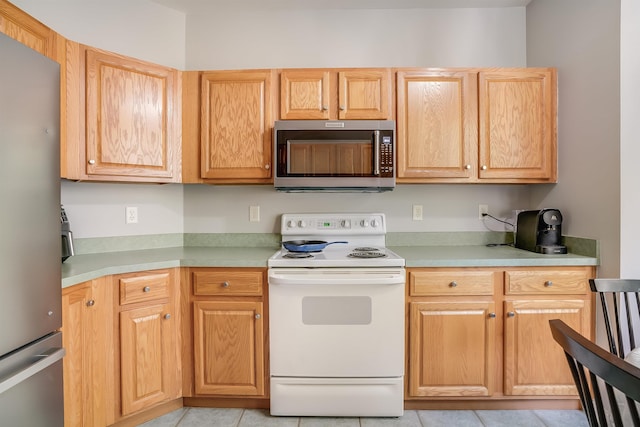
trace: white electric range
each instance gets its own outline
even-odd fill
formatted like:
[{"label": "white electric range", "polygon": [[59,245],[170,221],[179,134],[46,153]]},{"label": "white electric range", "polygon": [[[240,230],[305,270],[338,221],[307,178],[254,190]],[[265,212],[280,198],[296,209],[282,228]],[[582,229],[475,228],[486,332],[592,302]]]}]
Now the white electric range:
[{"label": "white electric range", "polygon": [[327,214],[283,214],[281,220],[282,241],[345,242],[326,245],[320,252],[292,252],[283,248],[268,259],[271,398],[271,414],[293,416],[401,416],[403,412],[405,270],[403,259],[385,247],[386,219],[383,213],[331,213]]}]

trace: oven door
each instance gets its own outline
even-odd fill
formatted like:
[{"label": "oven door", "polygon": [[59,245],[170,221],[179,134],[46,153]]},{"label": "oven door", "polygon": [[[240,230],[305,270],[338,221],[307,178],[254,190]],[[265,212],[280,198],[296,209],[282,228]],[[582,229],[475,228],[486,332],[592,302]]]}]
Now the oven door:
[{"label": "oven door", "polygon": [[273,268],[269,271],[270,367],[272,377],[309,377],[366,378],[401,377],[404,371],[404,318],[405,270],[401,268],[327,268],[323,269]]}]

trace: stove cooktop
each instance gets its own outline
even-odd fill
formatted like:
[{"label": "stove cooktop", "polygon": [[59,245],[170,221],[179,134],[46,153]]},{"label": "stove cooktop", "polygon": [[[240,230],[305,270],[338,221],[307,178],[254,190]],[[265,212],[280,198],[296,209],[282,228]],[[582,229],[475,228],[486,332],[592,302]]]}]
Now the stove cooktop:
[{"label": "stove cooktop", "polygon": [[405,263],[404,259],[390,250],[385,248],[377,248],[376,251],[355,251],[350,249],[336,250],[329,250],[327,246],[323,251],[319,252],[304,253],[298,252],[290,252],[285,249],[281,249],[268,259],[268,267],[375,267],[403,267]]},{"label": "stove cooktop", "polygon": [[404,267],[404,259],[385,247],[386,221],[385,215],[380,213],[320,213],[316,214],[304,213],[302,214],[283,214],[281,218],[281,232],[283,241],[298,240],[347,241],[347,244],[333,245],[327,245],[322,251],[309,253],[291,252],[283,248],[274,254],[268,261],[268,267]]}]

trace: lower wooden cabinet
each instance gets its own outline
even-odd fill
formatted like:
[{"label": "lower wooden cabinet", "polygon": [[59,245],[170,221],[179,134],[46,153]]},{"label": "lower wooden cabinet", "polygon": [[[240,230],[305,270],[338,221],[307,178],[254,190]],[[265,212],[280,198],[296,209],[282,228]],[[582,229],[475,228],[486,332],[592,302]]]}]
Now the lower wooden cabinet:
[{"label": "lower wooden cabinet", "polygon": [[178,337],[180,312],[178,304],[179,288],[175,269],[167,269],[111,276],[115,287],[119,293],[119,303],[117,307],[119,322],[119,415],[124,417],[166,401],[181,397],[181,350]]},{"label": "lower wooden cabinet", "polygon": [[594,301],[588,286],[588,278],[594,277],[595,269],[591,267],[531,267],[527,268],[408,268],[408,379],[407,400],[430,397],[503,399],[542,396],[549,398],[573,398],[577,395],[563,352],[551,337],[548,320],[560,318],[587,337],[593,337],[592,314]]},{"label": "lower wooden cabinet", "polygon": [[105,282],[105,277],[75,285],[62,290],[62,316],[63,345],[66,351],[63,361],[64,405],[64,425],[69,427],[84,426],[105,426],[114,423],[114,364],[115,356],[113,348],[113,302],[111,288]]},{"label": "lower wooden cabinet", "polygon": [[584,268],[538,269],[513,269],[505,271],[504,330],[504,394],[515,396],[534,396],[577,395],[572,376],[567,366],[566,357],[560,347],[553,340],[549,326],[549,319],[560,319],[585,336],[593,337],[593,300],[587,280],[594,276],[594,271],[589,267]]},{"label": "lower wooden cabinet", "polygon": [[266,397],[266,323],[264,294],[263,287],[266,283],[266,270],[261,268],[257,269],[226,269],[191,269],[190,273],[193,344],[193,387],[195,396],[244,397]]}]

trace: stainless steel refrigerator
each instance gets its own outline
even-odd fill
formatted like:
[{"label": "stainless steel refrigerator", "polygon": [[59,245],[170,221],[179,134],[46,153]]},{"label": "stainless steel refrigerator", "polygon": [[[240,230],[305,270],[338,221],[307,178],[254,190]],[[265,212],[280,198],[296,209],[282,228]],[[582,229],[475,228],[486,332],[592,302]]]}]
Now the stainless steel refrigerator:
[{"label": "stainless steel refrigerator", "polygon": [[0,226],[3,230],[0,234],[0,426],[54,427],[63,425],[62,342],[61,333],[56,331],[61,327],[61,264],[59,142],[60,134],[60,71],[57,63],[0,33]]}]

